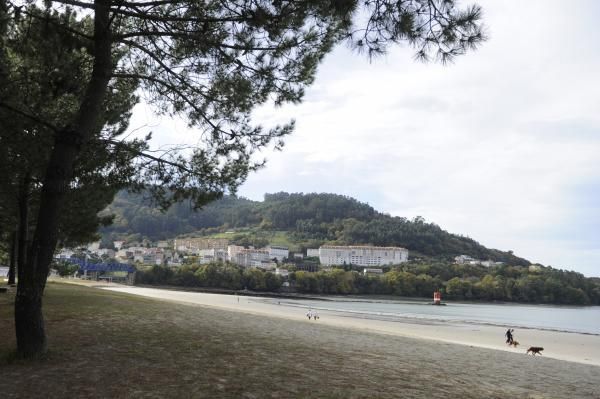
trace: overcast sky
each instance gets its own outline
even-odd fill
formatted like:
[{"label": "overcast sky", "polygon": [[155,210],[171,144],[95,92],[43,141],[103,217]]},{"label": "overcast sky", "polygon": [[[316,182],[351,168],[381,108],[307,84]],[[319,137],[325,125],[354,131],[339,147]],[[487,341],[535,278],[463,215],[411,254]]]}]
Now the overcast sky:
[{"label": "overcast sky", "polygon": [[[298,124],[295,133],[287,139],[283,152],[265,152],[268,166],[250,177],[238,194],[260,201],[265,192],[328,192],[347,195],[372,205],[378,211],[410,218],[421,216],[451,232],[468,236],[491,248],[510,250],[532,261],[581,272],[587,276],[600,276],[600,27],[597,23],[600,1],[514,1],[480,1],[490,39],[479,50],[458,59],[450,66],[414,62],[411,48],[393,48],[388,55],[371,63],[342,46],[327,56],[302,105],[258,109],[255,121],[268,126],[294,118]],[[131,125],[151,124],[160,132],[170,131],[168,142],[175,142],[174,130],[183,131],[183,124],[154,119],[145,112],[137,112]]]}]

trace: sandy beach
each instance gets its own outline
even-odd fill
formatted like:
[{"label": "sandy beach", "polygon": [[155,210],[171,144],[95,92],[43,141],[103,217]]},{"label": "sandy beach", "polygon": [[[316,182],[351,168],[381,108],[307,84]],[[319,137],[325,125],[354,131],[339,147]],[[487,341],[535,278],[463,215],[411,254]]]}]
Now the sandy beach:
[{"label": "sandy beach", "polygon": [[104,289],[181,303],[205,306],[264,317],[264,316],[326,325],[361,331],[437,341],[510,352],[524,356],[528,346],[544,346],[543,357],[591,365],[600,366],[600,336],[530,329],[518,329],[515,334],[520,346],[515,349],[504,344],[504,328],[486,325],[465,324],[450,322],[435,322],[407,319],[403,322],[366,319],[338,312],[319,310],[319,321],[307,320],[305,307],[288,306],[283,299],[279,305],[276,301],[266,301],[262,298],[254,297],[166,290],[162,289],[122,286],[114,284],[107,284]]}]

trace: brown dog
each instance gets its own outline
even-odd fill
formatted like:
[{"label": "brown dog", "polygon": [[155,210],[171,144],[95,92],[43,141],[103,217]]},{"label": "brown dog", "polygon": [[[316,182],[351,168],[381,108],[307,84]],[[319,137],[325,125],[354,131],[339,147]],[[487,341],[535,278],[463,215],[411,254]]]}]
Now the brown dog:
[{"label": "brown dog", "polygon": [[514,346],[516,349],[518,345],[520,345],[518,341],[514,340],[507,345],[512,346]]},{"label": "brown dog", "polygon": [[530,347],[527,351],[526,353],[529,354],[531,351],[531,353],[534,357],[536,354],[542,355],[542,353],[541,352],[545,349],[542,347]]}]

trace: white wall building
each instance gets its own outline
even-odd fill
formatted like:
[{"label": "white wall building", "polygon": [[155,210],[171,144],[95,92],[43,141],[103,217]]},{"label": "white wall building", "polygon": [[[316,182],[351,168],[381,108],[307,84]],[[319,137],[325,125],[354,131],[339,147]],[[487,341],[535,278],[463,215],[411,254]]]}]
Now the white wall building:
[{"label": "white wall building", "polygon": [[264,263],[271,263],[270,258],[269,251],[264,249],[241,249],[237,254],[234,262],[239,265],[245,267],[262,267]]},{"label": "white wall building", "polygon": [[175,239],[173,245],[174,249],[181,252],[188,253],[198,254],[199,250],[208,249],[217,249],[226,250],[229,242],[227,239],[213,238],[184,238],[180,239]]},{"label": "white wall building", "polygon": [[240,251],[244,250],[244,246],[233,245],[229,245],[227,248],[227,258],[230,262],[235,263],[237,262],[237,255]]},{"label": "white wall building", "polygon": [[287,247],[275,246],[271,246],[268,248],[269,252],[270,259],[274,259],[275,257],[278,261],[282,261],[284,259],[289,257],[289,250]]},{"label": "white wall building", "polygon": [[227,251],[220,249],[211,249],[203,249],[199,250],[199,264],[207,264],[211,262],[218,261],[223,262],[227,260],[228,255]]},{"label": "white wall building", "polygon": [[456,263],[459,264],[469,264],[474,261],[477,260],[467,255],[459,255],[454,258]]},{"label": "white wall building", "polygon": [[325,266],[349,264],[360,266],[370,266],[393,265],[402,263],[408,261],[408,250],[400,247],[386,247],[364,246],[334,246],[326,245],[319,248],[319,255],[320,263]]}]

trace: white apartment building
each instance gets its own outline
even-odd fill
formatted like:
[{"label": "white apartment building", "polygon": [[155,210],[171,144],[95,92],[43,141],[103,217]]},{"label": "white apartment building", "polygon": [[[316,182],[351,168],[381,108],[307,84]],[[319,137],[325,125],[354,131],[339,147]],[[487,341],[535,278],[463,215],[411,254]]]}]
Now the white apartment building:
[{"label": "white apartment building", "polygon": [[327,245],[319,247],[319,255],[320,263],[325,266],[340,265],[344,264],[362,266],[378,266],[399,264],[408,261],[408,250],[400,247],[353,246],[336,246]]},{"label": "white apartment building", "polygon": [[239,265],[245,267],[262,267],[266,263],[270,263],[270,255],[268,250],[262,249],[241,249],[236,255],[234,262]]},{"label": "white apartment building", "polygon": [[284,259],[289,257],[289,250],[287,247],[275,246],[271,246],[268,248],[269,252],[270,259],[274,259],[275,257],[278,261],[282,261]]},{"label": "white apartment building", "polygon": [[216,249],[203,249],[199,250],[199,264],[207,264],[214,261],[219,261],[223,262],[227,260],[227,255],[228,257],[227,251],[220,249]]},{"label": "white apartment building", "polygon": [[199,250],[208,249],[217,249],[226,250],[229,242],[227,239],[215,238],[185,238],[183,239],[175,239],[173,246],[175,250],[182,252],[198,254]]},{"label": "white apartment building", "polygon": [[228,260],[233,263],[236,263],[237,259],[237,254],[241,251],[245,249],[243,246],[233,245],[229,245],[227,248],[227,260]]}]

